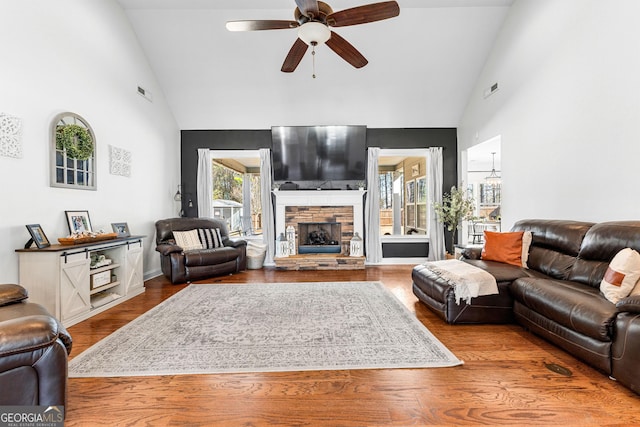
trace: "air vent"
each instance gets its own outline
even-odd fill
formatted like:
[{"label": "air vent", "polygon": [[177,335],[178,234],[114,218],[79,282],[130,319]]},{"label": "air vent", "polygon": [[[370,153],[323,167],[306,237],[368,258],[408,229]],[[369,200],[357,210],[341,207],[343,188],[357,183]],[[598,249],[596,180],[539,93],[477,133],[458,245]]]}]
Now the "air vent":
[{"label": "air vent", "polygon": [[150,92],[139,86],[137,88],[138,95],[139,94],[149,101],[151,102],[152,101],[152,97]]},{"label": "air vent", "polygon": [[572,371],[565,367],[554,363],[549,363],[543,362],[546,368],[554,372],[564,376],[571,377],[572,375]]},{"label": "air vent", "polygon": [[483,91],[484,98],[487,98],[497,91],[498,91],[498,83],[496,82],[488,88]]}]

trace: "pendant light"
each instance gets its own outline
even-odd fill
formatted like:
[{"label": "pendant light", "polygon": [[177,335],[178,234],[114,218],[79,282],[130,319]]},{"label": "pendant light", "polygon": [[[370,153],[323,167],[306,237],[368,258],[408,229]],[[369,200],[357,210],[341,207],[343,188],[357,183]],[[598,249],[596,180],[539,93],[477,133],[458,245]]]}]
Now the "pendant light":
[{"label": "pendant light", "polygon": [[495,156],[496,152],[492,152],[492,168],[491,172],[485,179],[486,183],[490,185],[500,185],[501,183],[501,177],[496,173],[495,166]]}]

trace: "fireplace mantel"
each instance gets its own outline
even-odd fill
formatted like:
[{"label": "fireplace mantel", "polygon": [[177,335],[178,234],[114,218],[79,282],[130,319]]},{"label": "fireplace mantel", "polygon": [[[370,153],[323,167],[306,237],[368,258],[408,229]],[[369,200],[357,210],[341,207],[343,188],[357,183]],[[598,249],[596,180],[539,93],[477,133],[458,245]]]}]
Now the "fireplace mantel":
[{"label": "fireplace mantel", "polygon": [[288,190],[286,191],[274,191],[275,201],[275,227],[276,237],[285,232],[286,228],[285,219],[285,208],[288,206],[353,206],[353,228],[354,232],[358,232],[360,236],[364,236],[364,200],[365,190]]}]

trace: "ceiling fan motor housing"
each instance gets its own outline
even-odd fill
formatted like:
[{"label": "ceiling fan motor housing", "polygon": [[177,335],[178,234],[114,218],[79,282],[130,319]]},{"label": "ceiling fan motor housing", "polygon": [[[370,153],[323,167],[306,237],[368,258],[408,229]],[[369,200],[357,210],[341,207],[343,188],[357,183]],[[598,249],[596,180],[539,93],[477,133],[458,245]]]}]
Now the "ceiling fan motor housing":
[{"label": "ceiling fan motor housing", "polygon": [[320,22],[326,24],[327,16],[333,13],[332,8],[327,4],[321,1],[318,1],[318,17],[311,14],[304,15],[297,6],[294,13],[295,20],[301,25],[307,22],[312,21]]}]

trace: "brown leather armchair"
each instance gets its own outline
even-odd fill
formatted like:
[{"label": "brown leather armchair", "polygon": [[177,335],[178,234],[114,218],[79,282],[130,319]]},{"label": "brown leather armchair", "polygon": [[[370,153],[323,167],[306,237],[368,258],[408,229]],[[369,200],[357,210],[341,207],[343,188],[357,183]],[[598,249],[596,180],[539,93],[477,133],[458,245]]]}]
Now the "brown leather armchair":
[{"label": "brown leather armchair", "polygon": [[28,294],[23,287],[13,284],[0,284],[0,405],[14,405],[18,406],[29,405],[55,406],[66,405],[67,387],[67,359],[72,347],[72,340],[65,328],[40,305],[27,302]]},{"label": "brown leather armchair", "polygon": [[[230,274],[246,270],[246,241],[242,240],[233,241],[229,238],[227,226],[223,221],[210,218],[173,218],[156,221],[156,250],[160,253],[161,261],[161,268],[164,275],[174,284],[187,282],[225,274]],[[211,249],[201,249],[186,251],[177,245],[173,235],[173,231],[187,231],[195,229],[216,229],[220,229],[223,247]]]}]

